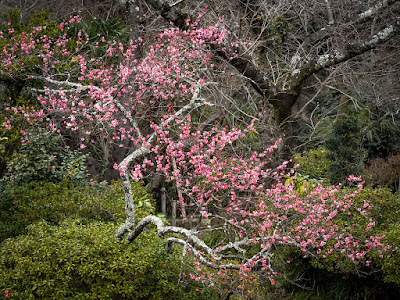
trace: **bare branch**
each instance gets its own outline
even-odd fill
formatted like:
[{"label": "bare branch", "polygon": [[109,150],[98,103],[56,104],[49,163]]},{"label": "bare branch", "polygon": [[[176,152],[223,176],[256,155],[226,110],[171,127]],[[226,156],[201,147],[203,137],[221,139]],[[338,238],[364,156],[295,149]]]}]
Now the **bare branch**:
[{"label": "bare branch", "polygon": [[222,264],[214,263],[211,261],[205,258],[201,251],[196,250],[194,247],[184,240],[173,237],[171,237],[167,239],[167,253],[171,248],[174,243],[183,245],[185,247],[189,250],[192,251],[194,256],[198,259],[200,263],[207,267],[215,269],[231,269],[240,270],[240,266],[232,264]]},{"label": "bare branch", "polygon": [[394,23],[388,26],[377,33],[371,37],[367,40],[360,44],[354,44],[350,45],[342,51],[335,50],[331,53],[323,55],[314,60],[307,66],[303,69],[298,69],[293,72],[292,71],[292,75],[297,75],[301,73],[305,78],[318,71],[338,64],[348,60],[364,53],[374,48],[379,44],[388,40],[400,31],[400,17]]},{"label": "bare branch", "polygon": [[[233,269],[240,270],[240,266],[232,264],[217,264],[223,257],[215,254],[214,250],[206,245],[203,241],[196,236],[196,231],[188,230],[184,228],[173,226],[168,226],[164,225],[164,221],[156,216],[147,216],[140,221],[132,232],[127,235],[127,240],[131,242],[142,233],[145,227],[150,224],[155,225],[157,230],[157,234],[161,237],[165,237],[166,234],[172,233],[181,235],[185,240],[174,237],[167,238],[167,250],[171,249],[173,243],[177,243],[183,245],[188,249],[191,249],[196,257],[204,265],[213,268],[219,269],[223,268],[228,269]],[[209,260],[205,258],[201,251],[197,249],[200,249],[214,261],[214,263]]]},{"label": "bare branch", "polygon": [[379,12],[390,5],[394,4],[395,3],[400,1],[398,0],[383,0],[362,13],[359,14],[358,17],[357,21],[360,22],[370,18],[374,16]]},{"label": "bare branch", "polygon": [[[371,7],[365,11],[361,13],[354,19],[344,24],[338,25],[342,28],[346,27],[353,26],[358,23],[364,22],[374,17],[384,9],[395,3],[400,1],[400,0],[384,0]],[[315,43],[328,36],[333,34],[336,27],[332,26],[331,22],[330,20],[329,26],[324,27],[308,36],[305,38],[304,43],[306,45],[310,45]],[[329,0],[325,0],[327,2],[327,6]],[[329,18],[331,20],[330,15]]]},{"label": "bare branch", "polygon": [[[97,86],[93,85],[85,85],[74,83],[75,82],[55,80],[48,77],[40,76],[30,76],[31,79],[38,79],[43,80],[50,83],[58,86],[62,86],[62,85],[74,88],[69,90],[50,90],[53,92],[58,93],[63,92],[61,93],[72,92],[78,92],[88,90],[94,90],[100,92],[101,88]],[[107,101],[101,104],[99,103],[96,104],[99,109],[100,105],[103,108],[110,104],[115,104],[129,121],[132,126],[140,136],[141,135],[140,130],[138,125],[131,115],[121,103],[117,101],[112,96],[108,96],[102,100]],[[46,90],[31,89],[38,92],[46,92]]]},{"label": "bare branch", "polygon": [[330,2],[330,0],[325,0],[326,6],[327,6],[327,10],[329,21],[328,25],[333,25],[335,23],[334,20],[332,9]]}]

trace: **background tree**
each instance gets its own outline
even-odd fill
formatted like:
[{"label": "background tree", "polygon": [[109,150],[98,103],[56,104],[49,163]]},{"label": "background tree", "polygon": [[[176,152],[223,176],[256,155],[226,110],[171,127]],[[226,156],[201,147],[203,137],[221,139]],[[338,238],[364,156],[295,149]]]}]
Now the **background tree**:
[{"label": "background tree", "polygon": [[328,178],[334,183],[342,182],[351,174],[355,174],[359,175],[362,174],[364,154],[361,148],[360,128],[356,117],[349,112],[340,117],[334,122],[331,136],[328,137],[326,141],[326,147],[328,151],[327,158],[332,162],[328,168]]}]

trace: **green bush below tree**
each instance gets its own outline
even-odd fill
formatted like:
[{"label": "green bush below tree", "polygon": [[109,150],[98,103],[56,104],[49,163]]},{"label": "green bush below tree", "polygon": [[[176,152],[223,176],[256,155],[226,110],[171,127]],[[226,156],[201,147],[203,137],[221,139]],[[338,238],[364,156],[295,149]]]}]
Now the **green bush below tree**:
[{"label": "green bush below tree", "polygon": [[9,290],[14,299],[169,299],[215,299],[216,291],[200,283],[189,280],[190,285],[183,280],[178,285],[178,280],[182,264],[179,252],[165,253],[165,240],[157,237],[153,229],[142,234],[132,244],[116,239],[114,235],[119,225],[95,221],[89,223],[85,220],[67,219],[57,226],[51,225],[43,221],[29,226],[25,235],[6,240],[0,248],[0,286]]}]

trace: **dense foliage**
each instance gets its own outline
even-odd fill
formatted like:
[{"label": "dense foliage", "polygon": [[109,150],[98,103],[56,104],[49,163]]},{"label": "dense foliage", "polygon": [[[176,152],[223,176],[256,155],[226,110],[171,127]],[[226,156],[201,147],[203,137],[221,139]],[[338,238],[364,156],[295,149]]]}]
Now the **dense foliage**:
[{"label": "dense foliage", "polygon": [[14,153],[11,160],[7,164],[7,172],[1,181],[5,184],[21,185],[19,184],[41,181],[59,183],[66,180],[76,184],[83,184],[88,176],[85,163],[86,156],[79,152],[70,150],[69,147],[65,146],[60,136],[51,132],[47,132],[43,130],[36,130],[36,132],[31,130],[26,133],[24,142],[20,147],[17,153]]},{"label": "dense foliage", "polygon": [[[66,219],[57,226],[51,225],[43,221],[29,226],[25,234],[13,239],[5,240],[0,250],[0,286],[11,291],[14,299],[54,299],[58,298],[67,299],[96,299],[100,298],[111,299],[215,299],[216,292],[194,283],[187,285],[184,278],[182,283],[178,285],[178,280],[181,269],[181,263],[179,254],[175,252],[170,254],[165,253],[165,246],[164,241],[156,237],[153,231],[148,232],[141,237],[137,243],[131,244],[117,240],[114,236],[116,224],[96,221]],[[196,292],[197,288],[202,288],[202,292]]]},{"label": "dense foliage", "polygon": [[363,151],[361,147],[360,130],[357,118],[351,114],[345,114],[344,116],[340,116],[334,123],[332,132],[325,142],[328,153],[327,158],[332,162],[328,168],[328,175],[333,183],[343,182],[349,174],[361,175],[363,166]]},{"label": "dense foliage", "polygon": [[[124,217],[123,191],[120,184],[109,185],[105,184],[90,186],[75,186],[72,182],[65,181],[61,183],[43,182],[34,182],[8,186],[1,194],[0,236],[1,240],[0,255],[0,286],[11,291],[15,299],[32,299],[36,298],[47,299],[61,298],[76,299],[97,299],[101,297],[109,299],[165,299],[169,298],[180,299],[214,299],[215,291],[201,284],[188,283],[182,272],[191,265],[191,261],[181,262],[181,257],[178,250],[168,254],[165,251],[165,242],[156,236],[154,231],[148,231],[136,244],[129,244],[115,238],[115,230]],[[138,211],[138,219],[154,212],[154,201],[140,184],[133,184],[133,190]]]}]

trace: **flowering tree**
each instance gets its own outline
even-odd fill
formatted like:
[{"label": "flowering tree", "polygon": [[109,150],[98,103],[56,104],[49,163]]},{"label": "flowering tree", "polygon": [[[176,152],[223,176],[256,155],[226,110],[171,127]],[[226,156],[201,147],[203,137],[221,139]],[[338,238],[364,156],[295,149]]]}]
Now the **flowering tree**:
[{"label": "flowering tree", "polygon": [[[278,142],[263,153],[255,153],[249,158],[227,156],[229,147],[243,137],[246,131],[234,130],[228,132],[215,129],[205,132],[191,131],[189,122],[179,123],[183,131],[180,142],[175,142],[168,138],[169,131],[159,132],[157,148],[165,146],[167,155],[167,165],[157,165],[169,180],[175,180],[185,196],[181,201],[205,218],[215,219],[215,226],[209,226],[206,231],[215,230],[223,236],[218,244],[211,247],[199,238],[201,231],[191,230],[173,226],[165,226],[162,220],[154,216],[144,217],[127,236],[128,241],[133,241],[147,225],[154,224],[160,236],[165,236],[172,233],[179,234],[167,238],[168,248],[176,243],[184,246],[184,251],[192,252],[199,263],[218,270],[235,269],[244,274],[257,270],[269,274],[271,282],[274,283],[274,266],[277,260],[277,248],[284,246],[296,248],[303,252],[305,257],[310,256],[324,260],[330,257],[342,257],[339,261],[335,260],[333,268],[349,271],[358,265],[370,265],[367,255],[371,250],[377,250],[381,258],[391,247],[381,243],[382,236],[373,236],[368,233],[376,223],[369,216],[371,208],[369,202],[357,203],[353,200],[362,188],[361,178],[352,176],[347,180],[357,183],[357,188],[348,193],[339,186],[324,187],[320,184],[308,190],[306,183],[302,189],[296,188],[296,175],[293,169],[286,173],[287,161],[275,169],[268,169],[266,157],[277,147]],[[174,157],[177,162],[178,169],[171,168],[170,163]],[[157,155],[155,161],[160,163],[165,155]],[[192,147],[184,147],[186,140],[190,140]]]},{"label": "flowering tree", "polygon": [[[222,272],[226,269],[238,270],[245,274],[257,270],[267,273],[273,283],[276,248],[283,246],[298,248],[304,255],[324,258],[341,256],[354,265],[363,264],[368,265],[367,254],[374,249],[381,255],[391,247],[381,244],[382,236],[369,236],[368,232],[374,225],[374,221],[368,217],[371,207],[367,201],[359,205],[352,200],[363,187],[360,182],[356,190],[348,193],[339,186],[324,187],[320,184],[309,190],[296,188],[296,172],[288,169],[288,161],[275,168],[270,167],[271,152],[278,147],[279,142],[260,153],[240,154],[237,147],[246,142],[246,135],[255,132],[253,124],[229,129],[215,124],[212,112],[218,102],[206,88],[217,83],[206,79],[206,72],[215,68],[209,49],[224,43],[228,33],[220,23],[204,28],[197,27],[197,21],[186,20],[187,30],[181,30],[173,27],[162,32],[154,45],[144,49],[143,58],[137,59],[134,55],[137,46],[132,42],[128,45],[106,40],[100,36],[93,41],[80,30],[72,36],[74,25],[82,20],[78,15],[69,20],[61,23],[52,35],[45,34],[47,28],[39,26],[28,32],[13,36],[12,28],[0,33],[0,37],[8,36],[13,42],[4,45],[0,55],[1,77],[5,79],[19,78],[30,83],[30,89],[37,97],[37,107],[8,107],[14,118],[23,117],[31,124],[45,121],[54,132],[64,127],[80,135],[82,149],[102,138],[127,150],[127,155],[113,166],[120,172],[125,194],[126,220],[115,236],[133,241],[148,224],[155,224],[159,235],[167,237],[168,249],[175,243],[182,245],[185,253],[193,253],[198,263]],[[207,230],[217,232],[222,236],[216,245],[205,244],[200,231],[165,225],[164,220],[154,216],[148,216],[138,222],[135,218],[135,210],[130,183],[131,179],[138,181],[151,171],[161,173],[166,179],[176,184],[183,217],[200,216],[214,221]],[[98,48],[101,42],[108,44],[104,55],[95,57],[88,46],[92,43]],[[235,60],[237,41],[224,51],[226,56]],[[9,117],[2,125],[8,128],[13,125]],[[200,117],[208,108],[211,112],[204,118]],[[350,177],[350,181],[359,182],[360,178]],[[193,275],[198,281],[207,279]]]}]

